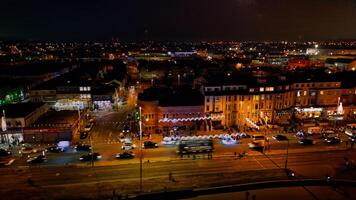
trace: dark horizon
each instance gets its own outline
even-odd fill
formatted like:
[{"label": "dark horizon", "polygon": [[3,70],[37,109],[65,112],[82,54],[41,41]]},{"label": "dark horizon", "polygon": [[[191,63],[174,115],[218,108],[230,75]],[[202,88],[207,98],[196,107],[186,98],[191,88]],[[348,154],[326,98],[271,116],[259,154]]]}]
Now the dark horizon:
[{"label": "dark horizon", "polygon": [[194,1],[180,0],[168,1],[158,0],[150,1],[136,0],[120,2],[110,0],[103,2],[70,1],[48,2],[41,0],[34,2],[21,1],[21,5],[14,3],[9,0],[5,0],[0,9],[0,35],[0,39],[13,40],[60,41],[108,41],[113,38],[126,41],[222,41],[289,41],[352,40],[356,39],[356,5],[354,0],[310,0],[227,0],[223,2],[208,0],[198,0]]}]

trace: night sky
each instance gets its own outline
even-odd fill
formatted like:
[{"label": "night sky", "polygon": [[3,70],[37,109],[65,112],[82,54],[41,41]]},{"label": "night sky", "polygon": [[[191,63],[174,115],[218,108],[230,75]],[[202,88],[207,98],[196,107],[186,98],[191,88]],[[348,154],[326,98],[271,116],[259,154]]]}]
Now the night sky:
[{"label": "night sky", "polygon": [[70,40],[107,40],[113,38],[129,40],[315,40],[338,39],[356,39],[356,0],[45,0],[1,0],[0,9],[0,39]]}]

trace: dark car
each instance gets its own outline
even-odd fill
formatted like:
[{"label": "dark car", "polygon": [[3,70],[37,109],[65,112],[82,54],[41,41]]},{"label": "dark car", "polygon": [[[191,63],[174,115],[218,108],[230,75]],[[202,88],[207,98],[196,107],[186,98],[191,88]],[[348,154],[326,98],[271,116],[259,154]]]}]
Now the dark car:
[{"label": "dark car", "polygon": [[158,148],[158,144],[154,142],[150,141],[145,141],[142,146],[144,148]]},{"label": "dark car", "polygon": [[338,137],[326,137],[324,140],[325,143],[328,144],[337,144],[341,143],[341,139]]},{"label": "dark car", "polygon": [[273,139],[280,141],[288,140],[287,136],[281,135],[276,135],[272,137],[275,138]]},{"label": "dark car", "polygon": [[250,135],[246,133],[243,133],[239,134],[239,137],[242,138],[251,138],[251,135]]},{"label": "dark car", "polygon": [[8,156],[11,155],[11,152],[7,150],[3,149],[0,149],[0,157]]},{"label": "dark car", "polygon": [[31,157],[26,161],[29,163],[41,163],[47,161],[47,158],[43,155],[37,155],[39,156]]},{"label": "dark car", "polygon": [[119,159],[133,159],[135,155],[133,152],[129,152],[125,151],[126,152],[116,154],[116,158]]},{"label": "dark car", "polygon": [[85,154],[87,155],[83,155],[78,159],[81,161],[85,161],[98,160],[102,158],[102,157],[99,153],[95,152],[96,153],[91,154],[93,153]]},{"label": "dark car", "polygon": [[64,149],[60,147],[56,146],[52,146],[48,148],[47,147],[47,151],[53,153],[57,153],[64,152]]},{"label": "dark car", "polygon": [[81,132],[80,135],[80,139],[86,139],[88,137],[89,133],[87,132]]},{"label": "dark car", "polygon": [[298,143],[304,145],[312,145],[316,143],[312,140],[314,139],[307,138],[303,138],[299,140]]},{"label": "dark car", "polygon": [[126,134],[130,132],[130,129],[128,125],[125,125],[123,128],[122,133]]},{"label": "dark car", "polygon": [[75,146],[76,151],[90,151],[92,149],[91,145],[83,144],[79,144]]}]

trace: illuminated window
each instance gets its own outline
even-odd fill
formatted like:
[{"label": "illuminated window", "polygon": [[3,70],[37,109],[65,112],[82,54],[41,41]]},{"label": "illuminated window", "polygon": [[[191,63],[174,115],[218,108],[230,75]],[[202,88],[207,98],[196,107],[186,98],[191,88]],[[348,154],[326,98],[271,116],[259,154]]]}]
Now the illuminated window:
[{"label": "illuminated window", "polygon": [[262,92],[264,92],[264,88],[262,87],[260,87],[259,91]]},{"label": "illuminated window", "polygon": [[304,91],[303,94],[305,97],[307,95],[307,91]]},{"label": "illuminated window", "polygon": [[274,87],[266,87],[266,91],[274,91]]},{"label": "illuminated window", "polygon": [[320,93],[322,96],[324,93],[324,91],[321,90]]}]

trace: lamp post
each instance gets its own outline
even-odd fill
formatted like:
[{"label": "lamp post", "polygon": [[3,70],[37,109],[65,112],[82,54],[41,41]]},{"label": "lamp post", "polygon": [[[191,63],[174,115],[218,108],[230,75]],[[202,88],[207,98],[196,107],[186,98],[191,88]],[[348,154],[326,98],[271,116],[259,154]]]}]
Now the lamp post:
[{"label": "lamp post", "polygon": [[289,139],[287,139],[287,143],[286,156],[285,165],[285,169],[287,169],[288,160],[289,148]]},{"label": "lamp post", "polygon": [[140,149],[140,192],[142,192],[142,122],[141,115],[142,109],[143,108],[139,107],[139,133],[140,137],[139,135],[140,139],[139,137],[140,143],[139,141]]}]

